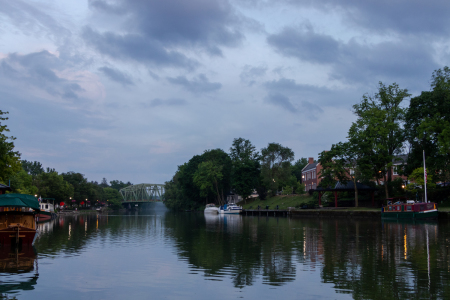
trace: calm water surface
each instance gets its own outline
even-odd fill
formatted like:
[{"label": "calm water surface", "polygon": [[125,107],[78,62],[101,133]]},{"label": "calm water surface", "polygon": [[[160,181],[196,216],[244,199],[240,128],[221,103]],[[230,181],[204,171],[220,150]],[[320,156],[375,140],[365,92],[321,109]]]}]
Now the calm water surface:
[{"label": "calm water surface", "polygon": [[301,219],[265,217],[225,216],[206,216],[194,213],[174,213],[164,210],[163,205],[157,203],[152,210],[119,214],[66,216],[41,225],[41,233],[33,248],[23,249],[18,253],[12,253],[7,249],[0,250],[0,293],[6,299],[195,299],[393,299],[450,299],[450,280],[449,249],[450,227],[448,222],[430,223],[383,223],[378,220],[318,219],[311,218]]}]

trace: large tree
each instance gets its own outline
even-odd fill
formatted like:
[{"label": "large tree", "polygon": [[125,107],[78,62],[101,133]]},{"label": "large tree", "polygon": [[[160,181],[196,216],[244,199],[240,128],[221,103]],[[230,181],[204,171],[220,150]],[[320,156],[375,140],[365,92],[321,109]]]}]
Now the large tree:
[{"label": "large tree", "polygon": [[262,180],[264,185],[271,191],[272,195],[275,195],[279,187],[289,181],[291,176],[291,163],[294,159],[294,152],[289,148],[281,145],[277,143],[269,143],[267,147],[261,149],[261,166]]},{"label": "large tree", "polygon": [[73,186],[64,180],[63,176],[56,173],[58,172],[45,172],[38,175],[36,179],[38,190],[38,195],[39,195],[45,198],[54,198],[57,202],[66,201],[70,199],[73,195],[74,190]]},{"label": "large tree", "polygon": [[7,184],[10,179],[21,170],[20,158],[20,154],[18,151],[14,151],[14,142],[13,142],[16,138],[12,136],[8,136],[4,133],[11,131],[3,124],[8,118],[2,116],[8,114],[8,112],[4,112],[0,110],[0,182],[6,184]]},{"label": "large tree", "polygon": [[302,171],[304,167],[308,164],[308,159],[303,157],[299,159],[292,165],[291,170],[292,168],[292,174],[296,177],[297,181],[303,182],[302,181]]},{"label": "large tree", "polygon": [[319,161],[322,167],[320,174],[324,179],[322,181],[324,185],[329,185],[336,180],[344,184],[345,184],[349,181],[353,182],[355,195],[355,207],[359,206],[358,197],[358,193],[357,182],[368,177],[366,175],[371,173],[371,169],[366,160],[365,157],[367,146],[360,142],[356,144],[352,136],[348,142],[343,143],[341,142],[332,146],[330,151],[325,151],[320,154]]},{"label": "large tree", "polygon": [[416,169],[422,166],[423,150],[426,154],[426,164],[430,174],[435,174],[436,180],[446,181],[450,180],[450,69],[447,67],[434,71],[431,82],[431,91],[424,91],[418,96],[411,99],[410,104],[406,118],[405,127],[407,131],[410,150],[406,172],[410,174]]},{"label": "large tree", "polygon": [[233,190],[244,199],[248,198],[256,188],[259,182],[260,171],[259,154],[250,141],[242,138],[237,138],[233,140],[232,146],[230,149],[230,155],[232,162],[232,168],[231,181]]},{"label": "large tree", "polygon": [[380,82],[377,93],[373,96],[365,95],[360,103],[353,106],[357,119],[352,125],[349,132],[349,138],[352,143],[364,143],[365,155],[364,159],[365,165],[372,165],[372,177],[378,180],[382,177],[385,187],[386,199],[389,195],[387,184],[391,181],[392,167],[395,162],[394,160],[396,155],[402,152],[406,137],[406,133],[403,124],[407,109],[402,106],[402,102],[410,96],[407,89],[400,89],[396,83],[386,86]]}]

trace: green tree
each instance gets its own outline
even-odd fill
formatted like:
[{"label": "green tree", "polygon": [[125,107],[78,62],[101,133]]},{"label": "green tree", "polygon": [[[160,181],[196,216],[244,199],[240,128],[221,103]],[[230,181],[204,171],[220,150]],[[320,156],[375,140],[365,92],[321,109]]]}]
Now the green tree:
[{"label": "green tree", "polygon": [[2,116],[8,114],[8,112],[4,112],[0,110],[0,181],[2,183],[7,184],[11,177],[20,171],[21,167],[20,160],[20,154],[18,151],[14,151],[14,143],[15,137],[5,135],[5,132],[11,131],[1,121],[5,121],[9,119]]},{"label": "green tree", "polygon": [[405,118],[405,127],[408,134],[408,141],[410,145],[410,152],[408,156],[408,161],[405,172],[409,174],[423,165],[423,150],[426,154],[426,165],[431,174],[435,174],[436,180],[446,181],[450,180],[450,155],[449,151],[450,147],[450,68],[444,67],[433,72],[431,80],[431,91],[424,91],[418,96],[411,99],[409,108]]},{"label": "green tree", "polygon": [[308,162],[307,158],[303,158],[303,157],[299,159],[291,166],[292,172],[292,174],[298,179],[296,180],[302,182],[302,171],[304,167],[308,164]]},{"label": "green tree", "polygon": [[111,181],[110,182],[110,187],[116,189],[118,192],[121,189],[131,185],[134,185],[129,181],[126,183],[123,182],[118,180],[113,180]]},{"label": "green tree", "polygon": [[43,167],[41,163],[36,161],[33,162],[25,160],[23,160],[21,161],[22,165],[22,168],[29,174],[33,176],[35,176],[41,173],[45,172]]},{"label": "green tree", "polygon": [[102,188],[94,183],[90,182],[85,178],[83,174],[71,171],[69,172],[61,174],[64,180],[68,182],[73,188],[73,192],[72,199],[76,201],[77,204],[79,204],[83,201],[89,201],[93,204],[99,200],[105,200],[102,196]]},{"label": "green tree", "polygon": [[406,139],[406,133],[403,124],[405,117],[406,109],[401,106],[404,99],[410,96],[407,89],[400,89],[396,83],[386,86],[380,82],[377,93],[373,96],[364,95],[361,103],[353,105],[354,112],[357,116],[357,120],[353,123],[349,133],[349,137],[353,143],[358,143],[358,138],[363,140],[365,152],[364,164],[372,166],[372,177],[377,180],[384,178],[386,198],[390,198],[387,184],[391,181],[392,168],[395,155],[400,154]]},{"label": "green tree", "polygon": [[34,195],[38,193],[38,189],[37,188],[33,183],[33,177],[24,170],[20,170],[18,173],[14,174],[11,178],[11,182],[10,186],[12,189],[13,193],[17,193],[24,194]]},{"label": "green tree", "polygon": [[230,155],[232,162],[232,168],[231,181],[233,190],[245,200],[250,196],[259,183],[260,167],[259,158],[259,154],[249,140],[241,138],[237,138],[233,140],[232,146],[230,149]]},{"label": "green tree", "polygon": [[208,194],[214,193],[217,197],[217,201],[220,205],[224,205],[224,199],[220,196],[223,195],[223,191],[219,191],[219,183],[223,178],[222,170],[224,166],[216,164],[212,161],[206,161],[199,164],[198,168],[194,175],[193,180],[195,184],[199,187],[200,191],[200,196],[205,197],[207,202]]},{"label": "green tree", "polygon": [[[413,193],[419,193],[423,196],[425,191],[424,186],[424,169],[425,168],[421,167],[416,169],[409,175],[409,179],[414,181],[406,186],[406,190]],[[433,176],[431,175],[427,175],[427,189],[431,189],[436,187],[436,186],[433,182]]]},{"label": "green tree", "polygon": [[120,193],[116,189],[109,187],[107,187],[103,189],[104,198],[105,197],[108,204],[110,204],[112,209],[118,209],[122,208],[122,197]]},{"label": "green tree", "polygon": [[[191,209],[197,209],[204,205],[204,198],[212,199],[218,197],[216,189],[208,189],[201,191],[199,186],[194,181],[194,176],[202,162],[210,162],[217,167],[221,167],[222,178],[217,181],[217,189],[220,194],[220,198],[224,200],[224,194],[231,190],[231,176],[232,164],[230,156],[221,149],[206,150],[202,155],[196,155],[193,157],[186,163],[178,167],[178,170],[171,181],[166,184],[166,206],[174,210]],[[204,192],[207,192],[207,196],[205,196]]]},{"label": "green tree", "polygon": [[262,182],[267,188],[271,190],[272,195],[276,194],[279,186],[283,186],[290,178],[291,174],[291,163],[294,158],[294,153],[292,150],[277,143],[269,143],[266,148],[261,149],[261,166]]},{"label": "green tree", "polygon": [[71,197],[73,197],[74,189],[72,185],[65,181],[62,175],[60,175],[56,172],[45,172],[38,175],[36,179],[38,191],[38,195],[39,195],[45,198],[54,198],[57,202],[66,201]]},{"label": "green tree", "polygon": [[[365,154],[367,145],[360,143],[352,142],[357,136],[351,136],[350,141],[343,143],[342,142],[332,145],[331,150],[322,152],[319,157],[319,161],[322,165],[322,169],[319,175],[328,179],[332,178],[344,184],[345,184],[349,181],[353,182],[355,195],[355,207],[359,206],[358,197],[358,193],[357,182],[366,177],[365,175],[371,172],[370,166],[366,165]],[[322,182],[326,183],[326,180]]]}]

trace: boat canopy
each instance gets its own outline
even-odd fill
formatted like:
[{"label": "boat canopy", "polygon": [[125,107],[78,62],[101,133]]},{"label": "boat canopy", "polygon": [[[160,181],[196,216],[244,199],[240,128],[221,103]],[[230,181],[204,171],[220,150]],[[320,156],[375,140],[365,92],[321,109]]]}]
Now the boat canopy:
[{"label": "boat canopy", "polygon": [[10,194],[4,194],[0,195],[0,207],[28,207],[38,211],[40,211],[39,201],[34,196],[25,194],[20,194],[12,193]]}]

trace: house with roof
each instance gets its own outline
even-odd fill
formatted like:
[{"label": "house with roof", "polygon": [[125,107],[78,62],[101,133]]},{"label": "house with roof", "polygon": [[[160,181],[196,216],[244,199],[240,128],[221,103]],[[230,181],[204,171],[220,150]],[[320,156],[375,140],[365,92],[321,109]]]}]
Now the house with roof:
[{"label": "house with roof", "polygon": [[[320,183],[322,178],[318,175],[322,169],[322,167],[319,162],[314,162],[314,158],[309,156],[308,163],[302,170],[302,181],[305,185],[305,191],[314,190],[317,188]],[[400,177],[407,183],[407,177],[403,175],[400,175],[403,167],[406,164],[408,157],[407,155],[398,155],[392,160],[393,166],[391,169],[392,174],[391,175],[391,179],[394,180]],[[379,184],[385,184],[382,179]],[[350,174],[352,174],[353,170],[349,170]]]},{"label": "house with roof", "polygon": [[305,191],[313,190],[317,188],[321,180],[320,176],[318,176],[318,175],[322,168],[319,162],[314,162],[314,158],[309,156],[308,163],[302,170],[302,183],[305,184]]}]

